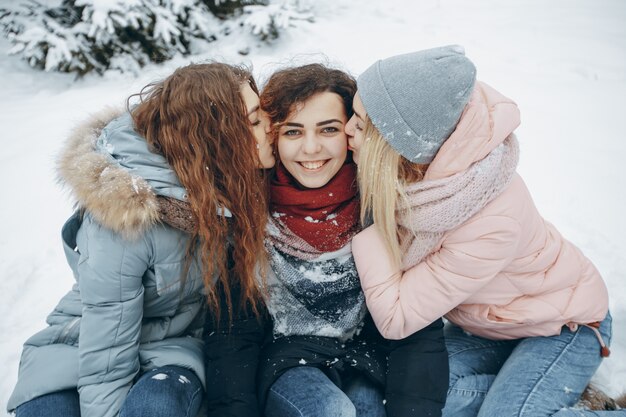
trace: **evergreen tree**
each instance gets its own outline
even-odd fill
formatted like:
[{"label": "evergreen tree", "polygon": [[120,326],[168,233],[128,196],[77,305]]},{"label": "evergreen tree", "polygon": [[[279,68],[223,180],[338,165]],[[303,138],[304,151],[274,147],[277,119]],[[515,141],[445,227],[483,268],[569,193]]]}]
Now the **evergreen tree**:
[{"label": "evergreen tree", "polygon": [[59,0],[53,7],[38,0],[28,0],[17,4],[0,8],[0,26],[13,45],[8,53],[19,55],[33,67],[48,71],[72,72],[81,75],[94,71],[101,74],[110,69],[135,72],[149,62],[162,62],[178,54],[187,55],[197,51],[196,45],[213,41],[240,28],[267,42],[277,38],[280,31],[288,28],[298,21],[314,21],[307,2],[300,0]]}]

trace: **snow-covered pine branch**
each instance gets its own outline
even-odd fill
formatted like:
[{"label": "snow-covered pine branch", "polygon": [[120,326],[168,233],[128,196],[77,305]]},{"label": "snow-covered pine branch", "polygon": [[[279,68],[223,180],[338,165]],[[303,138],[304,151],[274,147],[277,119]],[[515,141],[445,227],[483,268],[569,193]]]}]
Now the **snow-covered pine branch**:
[{"label": "snow-covered pine branch", "polygon": [[244,7],[245,18],[244,25],[250,28],[252,34],[266,41],[270,41],[277,38],[280,32],[296,25],[296,22],[301,21],[314,22],[314,16],[311,11],[312,7],[309,1],[303,0],[285,0],[264,6],[252,5]]},{"label": "snow-covered pine branch", "polygon": [[296,21],[314,21],[307,1],[299,0],[71,0],[26,0],[13,5],[0,7],[0,28],[13,45],[8,53],[19,55],[33,67],[44,70],[75,73],[81,75],[92,72],[103,73],[109,70],[118,70],[122,72],[136,72],[149,62],[162,62],[179,54],[186,55],[198,52],[198,45],[205,45],[240,28],[265,41],[271,41],[278,37],[279,32],[293,26]]}]

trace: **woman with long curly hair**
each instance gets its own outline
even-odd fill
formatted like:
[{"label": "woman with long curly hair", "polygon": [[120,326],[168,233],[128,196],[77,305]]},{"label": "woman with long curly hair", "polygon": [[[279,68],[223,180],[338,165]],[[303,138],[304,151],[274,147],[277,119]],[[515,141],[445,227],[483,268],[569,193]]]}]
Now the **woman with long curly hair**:
[{"label": "woman with long curly hair", "polygon": [[[248,70],[219,62],[181,67],[164,80],[148,85],[137,95],[139,103],[122,112],[110,111],[97,115],[74,131],[58,159],[59,176],[74,194],[79,208],[62,229],[64,249],[77,283],[47,318],[48,327],[31,337],[24,345],[17,384],[7,407],[19,416],[194,416],[201,407],[205,382],[204,356],[201,336],[207,303],[211,311],[219,311],[215,282],[228,292],[231,285],[238,287],[241,299],[255,308],[261,295],[255,276],[264,247],[263,242],[267,211],[262,169],[274,166],[271,143],[266,136],[267,123],[260,109],[256,84]],[[224,299],[228,307],[233,302],[229,296]]]}]

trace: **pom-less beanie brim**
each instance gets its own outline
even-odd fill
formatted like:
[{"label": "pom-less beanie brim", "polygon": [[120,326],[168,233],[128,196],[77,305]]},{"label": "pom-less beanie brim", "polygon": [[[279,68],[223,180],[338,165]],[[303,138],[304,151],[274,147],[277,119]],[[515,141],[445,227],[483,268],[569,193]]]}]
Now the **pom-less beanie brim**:
[{"label": "pom-less beanie brim", "polygon": [[395,56],[376,62],[357,78],[358,93],[369,117],[384,138],[397,152],[410,161],[416,163],[430,163],[441,146],[454,130],[471,95],[476,79],[476,70],[474,65],[465,55],[462,47],[452,45]]}]

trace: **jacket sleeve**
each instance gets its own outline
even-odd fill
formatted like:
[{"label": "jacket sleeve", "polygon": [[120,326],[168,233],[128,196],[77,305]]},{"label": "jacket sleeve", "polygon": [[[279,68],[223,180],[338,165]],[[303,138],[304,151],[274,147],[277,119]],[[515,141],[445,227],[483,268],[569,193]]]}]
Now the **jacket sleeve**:
[{"label": "jacket sleeve", "polygon": [[81,415],[92,417],[102,417],[117,416],[140,367],[138,350],[143,311],[143,293],[142,277],[148,266],[149,255],[144,239],[139,239],[132,242],[94,222],[87,215],[83,224],[84,233],[79,243],[81,254],[78,267],[79,285],[83,306],[79,340],[79,386]]},{"label": "jacket sleeve", "polygon": [[224,289],[219,283],[216,289],[218,293],[221,308],[219,322],[209,311],[205,323],[204,337],[205,347],[205,360],[207,384],[207,408],[209,417],[258,417],[262,416],[257,398],[257,387],[256,378],[261,348],[267,330],[266,326],[269,321],[266,312],[262,311],[260,317],[256,317],[250,306],[240,307],[239,302],[240,290],[236,287],[231,289],[231,297],[233,304],[233,318],[229,318],[226,306]]},{"label": "jacket sleeve", "polygon": [[465,301],[493,279],[513,258],[518,242],[521,229],[518,222],[506,216],[487,216],[476,218],[466,223],[445,237],[440,248],[426,257],[422,262],[403,272],[393,267],[385,245],[374,224],[353,237],[352,248],[355,261],[369,310],[379,331],[386,339],[402,339],[423,328]]},{"label": "jacket sleeve", "polygon": [[443,332],[443,322],[440,318],[435,322],[404,339],[388,341],[389,347],[386,390],[385,394],[387,417],[440,417],[445,403],[449,382],[449,374],[448,357]]}]

